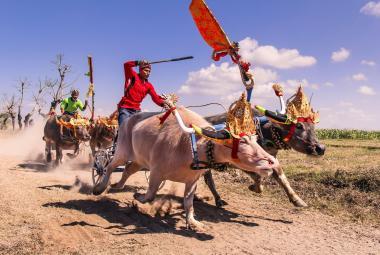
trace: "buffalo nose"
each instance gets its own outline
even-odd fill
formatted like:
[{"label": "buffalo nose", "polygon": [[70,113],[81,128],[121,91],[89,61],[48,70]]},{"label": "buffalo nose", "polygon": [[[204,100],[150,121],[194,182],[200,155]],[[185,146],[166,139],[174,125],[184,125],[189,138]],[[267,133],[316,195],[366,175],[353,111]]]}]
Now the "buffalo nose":
[{"label": "buffalo nose", "polygon": [[323,145],[316,145],[316,149],[315,149],[318,155],[324,155],[325,151],[325,146]]},{"label": "buffalo nose", "polygon": [[273,167],[277,167],[278,165],[279,164],[277,159],[273,157],[270,157],[267,159],[270,166]]}]

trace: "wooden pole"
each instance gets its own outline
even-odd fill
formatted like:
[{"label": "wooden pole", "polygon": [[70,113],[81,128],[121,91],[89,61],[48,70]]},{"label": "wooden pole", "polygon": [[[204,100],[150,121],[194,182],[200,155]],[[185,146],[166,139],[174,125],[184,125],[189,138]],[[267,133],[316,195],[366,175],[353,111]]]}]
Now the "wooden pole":
[{"label": "wooden pole", "polygon": [[[94,86],[93,83],[93,70],[92,57],[90,56],[88,56],[89,73],[90,86]],[[95,94],[94,89],[93,87],[91,102],[92,100],[92,105],[91,109],[92,107],[91,116],[91,120],[94,120],[94,107],[95,109],[94,105],[95,103],[94,96]]]}]

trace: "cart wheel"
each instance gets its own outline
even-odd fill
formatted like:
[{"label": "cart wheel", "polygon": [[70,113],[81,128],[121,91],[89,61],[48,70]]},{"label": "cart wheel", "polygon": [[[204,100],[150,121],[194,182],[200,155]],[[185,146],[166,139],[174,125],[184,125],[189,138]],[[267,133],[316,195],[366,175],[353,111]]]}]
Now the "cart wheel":
[{"label": "cart wheel", "polygon": [[92,170],[92,175],[93,185],[95,186],[99,184],[105,175],[106,167],[108,165],[111,160],[108,150],[100,150],[95,153],[94,162],[94,164]]}]

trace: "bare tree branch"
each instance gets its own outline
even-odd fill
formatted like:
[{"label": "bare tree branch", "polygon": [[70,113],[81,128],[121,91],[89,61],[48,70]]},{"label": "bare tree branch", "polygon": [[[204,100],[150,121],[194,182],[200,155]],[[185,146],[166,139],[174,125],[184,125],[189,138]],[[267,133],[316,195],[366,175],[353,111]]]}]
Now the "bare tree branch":
[{"label": "bare tree branch", "polygon": [[17,113],[19,129],[22,129],[22,119],[21,110],[23,105],[25,93],[25,91],[29,88],[30,84],[26,78],[24,78],[19,80],[19,84],[16,87],[17,91],[21,94],[20,95],[18,106],[18,115]]},{"label": "bare tree branch", "polygon": [[34,104],[33,108],[32,109],[29,113],[25,115],[24,120],[24,126],[27,127],[28,127],[31,120],[31,118],[36,110],[38,111],[38,113],[44,117],[45,117],[45,115],[41,113],[42,109],[46,104],[46,102],[43,97],[44,93],[48,88],[49,83],[50,85],[50,79],[49,81],[46,77],[44,81],[43,82],[40,78],[39,80],[37,92],[34,92],[32,96],[32,97]]},{"label": "bare tree branch", "polygon": [[56,57],[55,61],[51,61],[55,66],[58,72],[59,78],[56,80],[50,80],[48,86],[51,90],[52,98],[53,96],[53,102],[52,100],[51,105],[50,112],[56,111],[55,110],[56,106],[58,105],[66,94],[65,91],[69,86],[70,85],[66,84],[65,77],[66,79],[67,74],[71,72],[71,66],[67,64],[63,63],[63,54],[58,54]]}]

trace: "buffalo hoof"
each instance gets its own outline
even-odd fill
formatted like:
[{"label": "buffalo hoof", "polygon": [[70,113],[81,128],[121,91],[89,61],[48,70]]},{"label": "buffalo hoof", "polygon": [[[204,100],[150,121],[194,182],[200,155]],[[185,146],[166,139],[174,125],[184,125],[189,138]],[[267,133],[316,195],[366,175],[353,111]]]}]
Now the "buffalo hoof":
[{"label": "buffalo hoof", "polygon": [[301,199],[297,199],[292,201],[291,199],[290,201],[294,206],[299,207],[307,207],[308,205]]},{"label": "buffalo hoof", "polygon": [[203,198],[198,196],[197,194],[194,194],[194,198],[193,201],[203,201]]},{"label": "buffalo hoof", "polygon": [[262,193],[263,191],[263,185],[251,184],[253,185],[251,185],[248,187],[249,189],[250,190],[257,193]]},{"label": "buffalo hoof", "polygon": [[111,183],[111,187],[112,189],[121,190],[124,188],[124,184],[116,183],[112,184]]},{"label": "buffalo hoof", "polygon": [[145,198],[145,194],[137,193],[136,194],[135,192],[134,197],[137,201],[141,203],[145,203],[147,202]]},{"label": "buffalo hoof", "polygon": [[49,164],[52,160],[52,155],[51,154],[47,154],[46,157],[47,164],[48,162]]},{"label": "buffalo hoof", "polygon": [[222,208],[223,206],[228,205],[228,203],[222,199],[219,199],[215,201],[215,203],[218,208]]},{"label": "buffalo hoof", "polygon": [[189,220],[186,224],[186,228],[190,230],[196,231],[197,232],[205,230],[205,225],[202,223],[194,219]]}]

